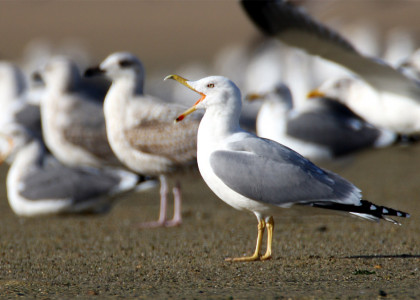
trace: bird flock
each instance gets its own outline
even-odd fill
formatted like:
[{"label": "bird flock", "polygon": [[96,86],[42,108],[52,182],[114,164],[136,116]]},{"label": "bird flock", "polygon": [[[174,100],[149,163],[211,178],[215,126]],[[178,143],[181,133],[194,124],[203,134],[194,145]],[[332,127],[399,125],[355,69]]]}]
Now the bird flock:
[{"label": "bird flock", "polygon": [[[236,209],[252,212],[258,219],[257,245],[253,255],[227,259],[234,262],[271,259],[274,217],[282,210],[296,206],[312,207],[345,213],[375,221],[382,219],[398,224],[392,217],[409,217],[408,213],[371,203],[363,198],[359,189],[349,181],[314,164],[310,160],[333,160],[365,149],[391,146],[399,142],[416,140],[420,132],[420,73],[419,52],[412,46],[398,52],[401,38],[389,46],[383,58],[369,57],[357,50],[357,38],[351,43],[288,1],[245,1],[241,3],[251,21],[261,30],[262,38],[247,45],[229,45],[217,54],[211,67],[197,67],[191,74],[204,78],[191,80],[175,74],[164,78],[175,80],[198,94],[199,99],[192,99],[181,86],[163,81],[164,75],[146,77],[142,62],[134,53],[116,52],[81,67],[75,57],[55,55],[38,64],[35,72],[28,73],[23,66],[11,61],[0,61],[0,160],[10,164],[6,182],[8,200],[13,213],[24,217],[76,213],[103,213],[109,211],[117,200],[126,193],[138,193],[159,186],[160,208],[158,220],[140,222],[139,228],[172,227],[182,224],[182,171],[198,169],[204,181],[218,197]],[[174,208],[173,218],[169,218],[167,210],[170,186],[173,194]],[[266,254],[260,254],[264,230],[268,233]]]}]

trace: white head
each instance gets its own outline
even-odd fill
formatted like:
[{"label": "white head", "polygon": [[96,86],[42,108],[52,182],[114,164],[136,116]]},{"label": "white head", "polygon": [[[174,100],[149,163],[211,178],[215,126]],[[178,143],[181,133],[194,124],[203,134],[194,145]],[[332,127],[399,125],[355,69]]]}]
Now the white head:
[{"label": "white head", "polygon": [[192,90],[200,94],[201,98],[188,110],[186,111],[177,118],[177,121],[181,121],[187,115],[198,109],[202,108],[207,110],[214,109],[237,115],[239,117],[241,110],[241,94],[239,89],[232,81],[225,77],[221,76],[209,76],[196,81],[189,81],[177,75],[169,75],[165,79],[174,79]]},{"label": "white head", "polygon": [[344,77],[337,79],[335,78],[325,81],[319,88],[312,91],[308,94],[308,98],[324,97],[334,99],[342,103],[347,103],[351,99],[354,92],[359,90],[362,87],[368,86],[356,78],[352,77]]},{"label": "white head", "polygon": [[293,97],[291,93],[290,88],[283,82],[278,83],[272,88],[268,91],[264,93],[252,93],[247,95],[247,99],[250,101],[259,100],[263,100],[269,106],[279,108],[286,112],[293,108]]},{"label": "white head", "polygon": [[128,52],[117,52],[108,56],[99,66],[87,69],[85,73],[85,77],[89,77],[102,74],[105,75],[115,82],[119,80],[128,80],[134,83],[137,89],[140,89],[136,92],[142,92],[145,73],[143,66],[140,60],[134,55]]},{"label": "white head", "polygon": [[58,91],[63,92],[71,92],[77,90],[81,81],[81,77],[79,69],[75,62],[68,58],[63,56],[58,56],[50,59],[43,68],[40,72],[40,74],[35,74],[41,76],[45,83],[48,90]]}]

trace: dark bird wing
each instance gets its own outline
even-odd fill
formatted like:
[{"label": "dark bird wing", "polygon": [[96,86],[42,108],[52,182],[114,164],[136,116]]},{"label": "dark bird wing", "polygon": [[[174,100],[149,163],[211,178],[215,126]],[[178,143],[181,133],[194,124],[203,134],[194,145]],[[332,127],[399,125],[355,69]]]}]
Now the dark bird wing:
[{"label": "dark bird wing", "polygon": [[335,62],[347,68],[360,76],[370,84],[377,89],[407,96],[420,101],[420,83],[410,79],[378,58],[371,58],[361,55],[352,45],[336,32],[321,23],[314,20],[301,9],[287,1],[283,0],[264,0],[260,1],[242,0],[241,3],[248,15],[257,26],[261,30],[267,35],[276,37],[282,41],[292,46],[300,48],[311,54],[320,56],[325,59]]},{"label": "dark bird wing", "polygon": [[361,149],[373,146],[381,134],[380,130],[371,125],[355,114],[348,108],[344,105],[336,101],[322,98],[323,99],[315,99],[310,101],[318,101],[316,108],[307,112],[303,112],[295,117],[290,118],[287,123],[287,134],[298,139],[319,145],[328,147],[335,156],[345,155]]}]

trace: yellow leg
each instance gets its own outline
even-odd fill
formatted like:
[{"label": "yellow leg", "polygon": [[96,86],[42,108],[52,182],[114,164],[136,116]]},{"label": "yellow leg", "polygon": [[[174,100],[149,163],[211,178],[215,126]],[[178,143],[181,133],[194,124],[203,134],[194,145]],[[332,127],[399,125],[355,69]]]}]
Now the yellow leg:
[{"label": "yellow leg", "polygon": [[264,221],[263,219],[259,221],[258,226],[258,231],[257,242],[255,251],[253,255],[248,257],[226,258],[225,260],[228,261],[235,261],[233,262],[242,261],[252,261],[259,260],[260,258],[260,253],[262,241],[263,236],[266,224],[265,223],[265,219]]},{"label": "yellow leg", "polygon": [[267,234],[267,248],[266,253],[259,259],[263,260],[266,260],[271,258],[272,248],[272,242],[274,226],[274,221],[272,217],[269,217],[268,221],[266,222]]}]

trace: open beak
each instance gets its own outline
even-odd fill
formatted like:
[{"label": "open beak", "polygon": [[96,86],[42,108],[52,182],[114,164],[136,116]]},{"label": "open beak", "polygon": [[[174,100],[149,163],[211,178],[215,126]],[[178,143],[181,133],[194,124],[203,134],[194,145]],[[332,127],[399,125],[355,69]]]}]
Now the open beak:
[{"label": "open beak", "polygon": [[317,89],[315,89],[311,91],[307,94],[307,98],[317,98],[326,97],[325,93],[322,92]]},{"label": "open beak", "polygon": [[[7,142],[7,150],[5,151],[0,151],[0,165],[5,161],[12,151],[13,149],[14,144],[13,143],[13,139],[9,136],[5,134],[1,133],[0,134],[0,139],[2,143],[3,141]],[[0,147],[2,148],[4,147]],[[4,149],[0,149],[2,150]]]},{"label": "open beak", "polygon": [[183,120],[186,116],[192,113],[197,109],[196,106],[205,99],[206,95],[196,90],[190,85],[188,84],[188,80],[180,76],[176,75],[169,75],[165,77],[164,80],[171,79],[175,80],[182,84],[188,88],[201,95],[201,97],[192,107],[185,111],[176,118],[175,122],[179,122]]}]

